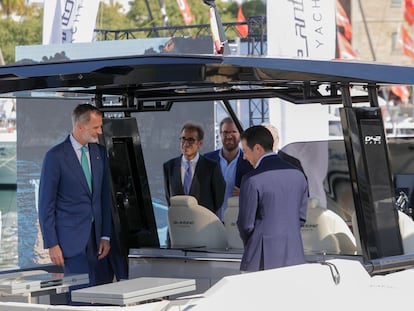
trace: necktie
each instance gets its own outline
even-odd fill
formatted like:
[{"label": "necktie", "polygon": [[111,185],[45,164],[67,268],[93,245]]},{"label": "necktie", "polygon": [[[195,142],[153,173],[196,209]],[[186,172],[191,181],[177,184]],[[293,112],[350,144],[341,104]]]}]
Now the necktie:
[{"label": "necktie", "polygon": [[184,192],[187,196],[190,192],[190,191],[192,180],[192,166],[190,161],[186,161],[186,169],[184,177]]},{"label": "necktie", "polygon": [[85,175],[90,191],[92,192],[92,185],[91,174],[89,166],[88,161],[86,154],[87,146],[82,146],[81,149],[81,165]]}]

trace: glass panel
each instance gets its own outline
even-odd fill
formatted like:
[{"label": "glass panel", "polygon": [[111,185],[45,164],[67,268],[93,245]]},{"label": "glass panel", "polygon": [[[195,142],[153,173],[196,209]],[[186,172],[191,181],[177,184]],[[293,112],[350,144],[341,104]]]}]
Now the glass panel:
[{"label": "glass panel", "polygon": [[16,163],[16,104],[14,99],[0,99],[0,270],[16,266],[17,260],[17,250],[18,244],[17,233],[18,229],[16,195],[17,182]]},{"label": "glass panel", "polygon": [[214,150],[215,141],[214,114],[214,107],[213,102],[209,103],[203,102],[192,102],[174,103],[170,112],[144,113],[135,113],[132,117],[136,117],[138,125],[147,173],[157,225],[160,245],[165,247],[168,228],[167,225],[167,205],[164,190],[163,167],[163,163],[173,158],[181,155],[179,139],[182,126],[185,122],[191,121],[200,124],[204,130],[204,141],[199,151],[202,154]]},{"label": "glass panel", "polygon": [[[310,187],[310,198],[316,198],[317,200],[315,204],[328,209],[341,217],[353,233],[353,221],[352,216],[355,210],[345,148],[343,140],[293,143],[282,148],[282,151],[300,160],[302,166]],[[414,138],[410,137],[392,137],[388,139],[388,147],[390,154],[390,163],[395,191],[395,195],[397,204],[396,208],[413,218],[414,194],[414,159],[412,156],[412,150],[414,147]],[[325,165],[323,153],[326,153],[328,160]]]}]

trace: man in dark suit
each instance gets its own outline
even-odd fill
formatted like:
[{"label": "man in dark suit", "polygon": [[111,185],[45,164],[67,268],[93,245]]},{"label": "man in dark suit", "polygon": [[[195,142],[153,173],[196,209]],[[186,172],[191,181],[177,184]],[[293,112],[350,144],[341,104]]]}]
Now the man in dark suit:
[{"label": "man in dark suit", "polygon": [[240,268],[243,271],[255,271],[305,263],[301,234],[301,226],[305,223],[308,197],[308,188],[306,178],[301,171],[289,163],[281,159],[272,151],[273,143],[273,137],[269,130],[262,126],[253,126],[241,134],[244,157],[255,168],[244,176],[241,184],[239,204],[239,213],[237,223],[245,248]]},{"label": "man in dark suit", "polygon": [[223,220],[227,206],[229,197],[239,195],[241,180],[243,175],[253,169],[249,162],[243,159],[243,153],[240,147],[240,134],[234,122],[231,118],[227,117],[221,121],[219,126],[222,145],[222,148],[216,150],[205,154],[205,157],[215,160],[220,164],[221,171],[226,183],[224,200],[222,205],[217,214],[220,219]]},{"label": "man in dark suit", "polygon": [[39,190],[39,219],[45,248],[49,250],[50,259],[55,264],[63,267],[65,274],[82,273],[89,273],[90,285],[95,285],[95,268],[97,260],[104,258],[108,253],[110,248],[111,226],[111,198],[109,169],[106,149],[98,143],[98,135],[102,134],[102,113],[94,106],[87,104],[81,104],[76,107],[72,114],[73,129],[71,134],[61,143],[51,148],[46,154],[43,162]]},{"label": "man in dark suit", "polygon": [[[214,213],[221,207],[224,198],[225,182],[221,173],[219,164],[218,163],[199,154],[199,148],[203,145],[204,132],[200,125],[190,123],[186,123],[182,128],[180,136],[180,140],[182,155],[168,161],[163,165],[165,194],[169,206],[170,204],[170,197],[177,195],[190,195],[195,197],[198,201],[199,205],[206,207]],[[188,190],[185,189],[187,178],[188,175]]]},{"label": "man in dark suit", "polygon": [[280,158],[288,162],[299,169],[306,175],[301,164],[300,160],[283,151],[278,149],[279,143],[279,135],[278,131],[276,127],[270,123],[264,121],[261,125],[265,127],[270,131],[272,135],[274,140],[273,149],[274,152],[277,153]]}]

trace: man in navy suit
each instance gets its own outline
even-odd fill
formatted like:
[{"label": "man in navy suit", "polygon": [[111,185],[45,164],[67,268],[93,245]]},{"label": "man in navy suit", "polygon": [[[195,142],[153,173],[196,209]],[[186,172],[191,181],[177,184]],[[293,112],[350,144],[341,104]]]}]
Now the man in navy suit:
[{"label": "man in navy suit", "polygon": [[[105,257],[108,253],[110,248],[111,226],[111,196],[108,160],[105,147],[98,145],[98,135],[102,134],[102,113],[94,106],[87,104],[81,104],[76,107],[72,114],[73,129],[71,134],[61,143],[51,148],[46,154],[43,162],[39,190],[39,219],[43,237],[44,247],[49,250],[50,259],[55,264],[63,267],[65,274],[82,273],[89,273],[90,285],[95,285],[95,268],[97,261]],[[86,165],[85,170],[89,169],[88,174],[83,170],[81,162]]]},{"label": "man in navy suit", "polygon": [[[187,123],[183,125],[180,136],[180,140],[182,155],[168,161],[163,164],[165,195],[169,206],[170,204],[170,197],[177,195],[189,195],[193,196],[198,200],[198,204],[210,210],[214,213],[221,207],[224,198],[225,182],[221,173],[219,164],[218,163],[199,154],[199,148],[203,145],[204,132],[200,125],[191,123]],[[188,192],[184,189],[186,170],[189,169],[191,177]]]},{"label": "man in navy suit", "polygon": [[274,141],[273,147],[273,151],[278,154],[279,157],[284,160],[290,163],[299,169],[305,174],[302,166],[300,161],[296,158],[287,153],[282,150],[278,150],[279,140],[279,135],[278,131],[276,127],[270,123],[264,121],[261,125],[268,129],[271,133],[273,137]]},{"label": "man in navy suit", "polygon": [[237,223],[241,237],[245,247],[241,263],[240,270],[245,271],[255,271],[275,268],[305,263],[301,234],[301,226],[305,223],[308,197],[308,188],[306,179],[303,173],[294,166],[278,157],[272,150],[273,144],[273,137],[269,130],[262,126],[252,126],[241,135],[244,158],[250,162],[254,169],[245,175],[242,179],[239,202],[239,213]]},{"label": "man in navy suit", "polygon": [[224,200],[222,206],[217,212],[218,217],[223,221],[229,197],[239,195],[241,180],[243,175],[253,169],[249,162],[243,159],[243,153],[240,147],[240,134],[234,122],[231,118],[227,117],[221,121],[219,126],[222,145],[222,148],[205,154],[205,157],[212,159],[219,162],[222,174],[226,183]]}]

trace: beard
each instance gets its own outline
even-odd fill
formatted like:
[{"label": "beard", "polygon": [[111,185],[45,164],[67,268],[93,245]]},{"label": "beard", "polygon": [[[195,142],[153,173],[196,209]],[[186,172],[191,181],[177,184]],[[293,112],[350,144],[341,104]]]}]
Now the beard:
[{"label": "beard", "polygon": [[225,144],[223,145],[223,149],[224,149],[229,152],[231,152],[235,150],[239,147],[238,144],[233,143],[231,144]]},{"label": "beard", "polygon": [[86,143],[98,143],[99,141],[99,137],[97,136],[98,137],[94,137],[88,133],[85,133],[85,135],[83,137],[84,140],[88,142]]}]

